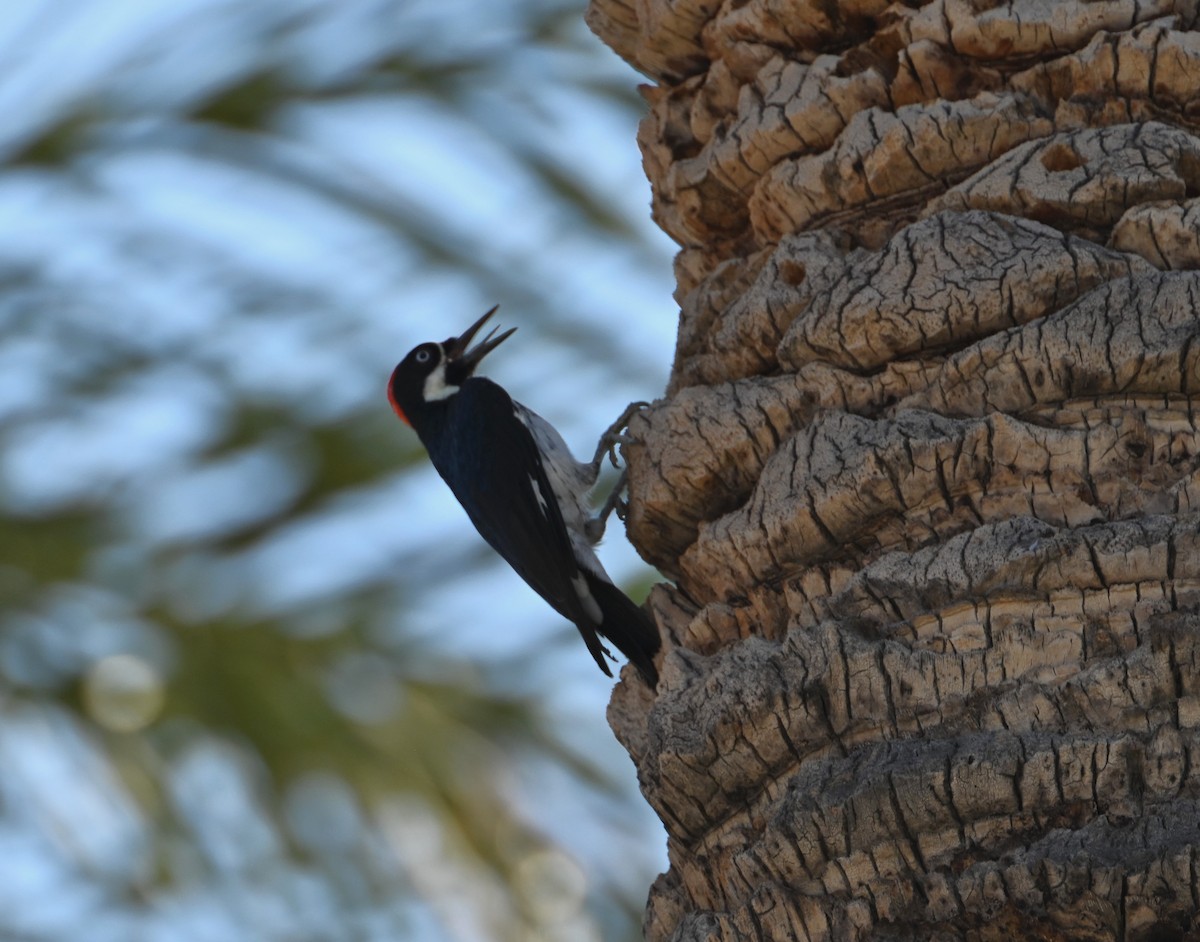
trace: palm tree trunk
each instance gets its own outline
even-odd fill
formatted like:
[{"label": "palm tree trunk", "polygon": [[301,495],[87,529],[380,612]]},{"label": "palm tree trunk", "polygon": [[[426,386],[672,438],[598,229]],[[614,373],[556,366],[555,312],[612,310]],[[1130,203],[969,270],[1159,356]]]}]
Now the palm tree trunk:
[{"label": "palm tree trunk", "polygon": [[679,342],[669,394],[632,423],[630,536],[643,554],[676,582],[651,596],[668,648],[656,698],[635,683],[618,687],[609,716],[669,834],[670,869],[652,887],[645,925],[648,940],[995,939],[1181,939],[1200,931],[1200,265],[1200,36],[1196,0],[1125,2],[806,0],[591,0],[590,25],[654,82],[640,135],[658,223],[678,241]]}]

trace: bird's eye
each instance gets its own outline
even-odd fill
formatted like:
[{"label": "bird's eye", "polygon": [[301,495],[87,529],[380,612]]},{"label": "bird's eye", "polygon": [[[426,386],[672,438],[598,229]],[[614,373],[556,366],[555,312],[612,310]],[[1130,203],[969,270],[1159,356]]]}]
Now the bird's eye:
[{"label": "bird's eye", "polygon": [[427,350],[419,350],[415,356],[416,363],[426,363],[430,360],[431,356],[430,352]]}]

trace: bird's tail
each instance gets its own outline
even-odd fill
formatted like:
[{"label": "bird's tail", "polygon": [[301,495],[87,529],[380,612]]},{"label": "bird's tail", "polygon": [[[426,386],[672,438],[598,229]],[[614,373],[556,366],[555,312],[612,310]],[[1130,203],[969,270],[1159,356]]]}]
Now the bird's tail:
[{"label": "bird's tail", "polygon": [[601,610],[603,619],[597,630],[615,645],[638,670],[653,691],[659,678],[652,658],[661,645],[656,625],[651,617],[611,583],[588,574],[589,589]]}]

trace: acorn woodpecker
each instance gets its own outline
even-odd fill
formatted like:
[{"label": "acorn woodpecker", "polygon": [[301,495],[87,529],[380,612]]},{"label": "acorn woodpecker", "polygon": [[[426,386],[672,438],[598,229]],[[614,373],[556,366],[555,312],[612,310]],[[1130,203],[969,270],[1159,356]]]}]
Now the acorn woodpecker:
[{"label": "acorn woodpecker", "polygon": [[649,616],[613,585],[592,548],[602,534],[607,513],[620,505],[617,488],[599,516],[592,517],[588,496],[596,483],[604,455],[610,453],[634,406],[606,433],[591,463],[577,462],[559,433],[543,418],[511,398],[499,384],[473,374],[482,359],[516,330],[492,331],[471,350],[468,345],[497,309],[493,307],[460,336],[416,346],[394,369],[388,387],[388,399],[399,418],[415,430],[435,466],[481,535],[544,600],[576,626],[603,673],[612,676],[604,655],[612,656],[596,634],[609,639],[636,667],[652,689],[658,681],[653,656],[659,647],[658,631]]}]

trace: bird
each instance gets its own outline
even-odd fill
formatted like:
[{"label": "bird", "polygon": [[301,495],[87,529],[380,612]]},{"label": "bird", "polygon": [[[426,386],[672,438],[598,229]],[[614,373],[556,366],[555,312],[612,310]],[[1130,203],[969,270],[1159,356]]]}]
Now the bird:
[{"label": "bird", "polygon": [[589,496],[596,483],[605,454],[611,455],[631,414],[646,404],[635,402],[603,436],[592,462],[578,462],[558,431],[547,420],[512,398],[500,384],[474,373],[482,360],[516,331],[494,328],[472,348],[471,343],[499,307],[495,305],[459,336],[415,346],[391,372],[387,392],[393,412],[418,435],[432,463],[485,541],[558,613],[575,624],[593,658],[606,675],[613,676],[605,658],[613,657],[599,638],[605,637],[633,664],[652,691],[658,678],[653,658],[661,642],[652,618],[611,582],[593,548],[603,534],[608,513],[624,506],[618,495],[624,485],[624,475],[598,515],[592,517]]}]

